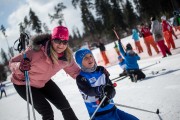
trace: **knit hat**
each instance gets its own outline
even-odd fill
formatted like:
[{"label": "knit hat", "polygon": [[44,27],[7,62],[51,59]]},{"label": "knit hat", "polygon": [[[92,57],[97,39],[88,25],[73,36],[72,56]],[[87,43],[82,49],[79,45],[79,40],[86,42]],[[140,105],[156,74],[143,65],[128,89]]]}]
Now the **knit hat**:
[{"label": "knit hat", "polygon": [[63,26],[58,26],[54,28],[51,36],[51,40],[56,39],[65,40],[69,40],[69,33],[67,28]]},{"label": "knit hat", "polygon": [[161,18],[161,20],[166,20],[166,16],[164,14]]},{"label": "knit hat", "polygon": [[75,59],[77,63],[80,67],[82,67],[82,63],[83,59],[86,55],[87,54],[92,54],[92,53],[89,49],[83,48],[81,50],[80,48],[77,52],[76,50],[75,57]]},{"label": "knit hat", "polygon": [[126,46],[126,51],[131,50],[132,50],[132,47],[130,43],[129,42]]}]

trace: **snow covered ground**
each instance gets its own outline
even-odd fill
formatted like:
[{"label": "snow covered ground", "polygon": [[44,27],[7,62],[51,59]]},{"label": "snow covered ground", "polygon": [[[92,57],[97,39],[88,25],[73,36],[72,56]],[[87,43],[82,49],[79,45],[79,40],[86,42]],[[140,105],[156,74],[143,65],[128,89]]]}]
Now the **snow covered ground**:
[{"label": "snow covered ground", "polygon": [[[160,113],[159,115],[132,109],[121,107],[117,107],[120,109],[136,116],[141,120],[180,120],[180,63],[179,65],[180,59],[180,39],[174,40],[178,49],[171,50],[173,55],[165,58],[160,58],[163,56],[160,54],[156,55],[156,54],[153,50],[153,57],[148,57],[146,50],[139,56],[143,59],[139,61],[140,68],[144,68],[145,66],[151,66],[143,70],[147,77],[145,80],[136,83],[132,83],[128,77],[122,80],[117,82],[117,86],[116,89],[117,93],[114,99],[115,102],[121,104],[156,112],[157,109],[159,109]],[[26,102],[22,99],[20,97],[16,92],[12,85],[12,83],[8,83],[6,89],[8,97],[4,97],[0,101],[0,120],[27,120],[27,107]],[[88,120],[89,118],[82,98],[77,88],[75,81],[64,73],[65,72],[61,71],[54,76],[53,79],[58,85],[61,89],[69,101],[73,109],[80,120]],[[111,74],[110,78],[114,78],[118,76],[118,74],[122,71],[117,63],[110,66],[108,66],[107,69]],[[55,120],[63,120],[62,116],[60,111],[59,111],[52,105],[54,112]],[[122,40],[125,45],[128,41],[132,43],[131,37],[128,37]],[[107,50],[112,49],[114,44],[113,43],[106,46]],[[36,116],[37,120],[41,120],[41,116],[36,112]],[[98,54],[98,49],[93,51],[94,54]],[[143,47],[145,49],[143,41],[141,39]],[[158,74],[152,74],[152,70],[153,71]],[[159,73],[156,72],[159,71]]]}]

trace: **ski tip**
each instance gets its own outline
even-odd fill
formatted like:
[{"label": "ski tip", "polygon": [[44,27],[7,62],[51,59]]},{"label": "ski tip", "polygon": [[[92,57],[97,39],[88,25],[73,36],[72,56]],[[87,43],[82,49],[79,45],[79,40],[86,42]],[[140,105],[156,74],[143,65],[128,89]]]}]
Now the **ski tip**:
[{"label": "ski tip", "polygon": [[159,109],[157,109],[156,114],[157,114],[161,113],[159,111]]}]

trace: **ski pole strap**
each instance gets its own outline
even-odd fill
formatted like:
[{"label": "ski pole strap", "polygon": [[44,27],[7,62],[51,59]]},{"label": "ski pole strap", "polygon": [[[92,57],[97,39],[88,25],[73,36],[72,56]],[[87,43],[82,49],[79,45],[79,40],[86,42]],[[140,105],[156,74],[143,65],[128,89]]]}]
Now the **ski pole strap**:
[{"label": "ski pole strap", "polygon": [[[29,36],[25,33],[21,33],[20,36],[20,38],[15,41],[13,46],[14,48],[14,50],[19,51],[19,53],[23,50],[24,51],[25,50],[25,46],[29,44]],[[15,44],[18,42],[17,48],[15,48]]]}]

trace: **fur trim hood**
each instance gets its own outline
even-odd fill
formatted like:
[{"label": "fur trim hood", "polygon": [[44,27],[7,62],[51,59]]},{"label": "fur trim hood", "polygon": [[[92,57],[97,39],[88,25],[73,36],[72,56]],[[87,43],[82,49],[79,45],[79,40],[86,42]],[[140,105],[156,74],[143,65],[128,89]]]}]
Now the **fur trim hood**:
[{"label": "fur trim hood", "polygon": [[30,42],[30,46],[31,46],[33,50],[38,51],[40,50],[41,46],[45,46],[47,41],[50,41],[51,39],[51,34],[39,34],[41,35],[36,35],[32,37],[31,36]]}]

